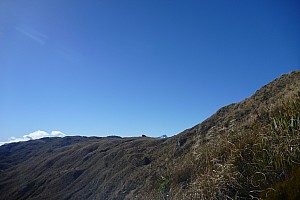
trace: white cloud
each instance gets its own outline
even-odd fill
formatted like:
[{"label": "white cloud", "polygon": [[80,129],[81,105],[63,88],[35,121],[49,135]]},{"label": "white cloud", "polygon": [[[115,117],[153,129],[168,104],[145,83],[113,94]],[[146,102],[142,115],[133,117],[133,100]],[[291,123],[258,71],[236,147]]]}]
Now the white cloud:
[{"label": "white cloud", "polygon": [[64,137],[65,135],[65,134],[59,131],[52,131],[51,134],[53,137]]},{"label": "white cloud", "polygon": [[46,137],[62,137],[66,136],[65,134],[60,131],[53,131],[50,133],[49,133],[45,131],[38,130],[38,131],[33,132],[23,136],[22,138],[11,137],[9,141],[7,142],[0,142],[0,146],[4,144],[15,142],[25,141],[38,139]]},{"label": "white cloud", "polygon": [[47,137],[49,134],[48,133],[44,131],[39,130],[37,131],[36,131],[27,135],[24,135],[23,138],[31,140],[34,139],[39,139],[45,137]]}]

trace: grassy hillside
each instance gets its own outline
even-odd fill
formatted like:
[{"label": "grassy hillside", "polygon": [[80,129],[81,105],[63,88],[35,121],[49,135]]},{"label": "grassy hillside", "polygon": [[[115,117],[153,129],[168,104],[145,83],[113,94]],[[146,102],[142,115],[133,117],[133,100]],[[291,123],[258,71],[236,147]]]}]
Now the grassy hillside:
[{"label": "grassy hillside", "polygon": [[38,140],[0,146],[0,199],[249,199],[253,198],[270,199],[299,199],[300,155],[300,70],[284,75],[258,90],[253,96],[241,102],[223,107],[212,116],[203,122],[171,138],[159,139],[145,137],[129,138],[66,137],[62,138],[46,138]]}]

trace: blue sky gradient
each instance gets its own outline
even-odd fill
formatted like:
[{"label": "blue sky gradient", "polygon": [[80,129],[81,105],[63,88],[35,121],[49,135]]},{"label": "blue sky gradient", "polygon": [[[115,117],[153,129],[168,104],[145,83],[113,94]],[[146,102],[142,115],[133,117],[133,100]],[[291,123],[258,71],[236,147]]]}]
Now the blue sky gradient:
[{"label": "blue sky gradient", "polygon": [[1,0],[0,8],[0,141],[7,141],[11,136],[20,137],[38,130],[50,131],[60,131],[68,135],[89,135],[104,136],[109,135],[134,136],[144,134],[151,136],[158,136],[163,134],[174,135],[204,120],[222,106],[242,100],[251,95],[258,89],[280,75],[300,68],[300,2],[296,0],[225,0],[200,1],[192,0],[89,0],[85,1],[63,0]]}]

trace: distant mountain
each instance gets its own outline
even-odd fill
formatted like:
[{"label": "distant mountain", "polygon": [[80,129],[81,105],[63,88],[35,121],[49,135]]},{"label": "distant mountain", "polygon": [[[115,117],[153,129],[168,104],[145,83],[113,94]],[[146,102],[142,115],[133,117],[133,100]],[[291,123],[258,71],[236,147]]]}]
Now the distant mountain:
[{"label": "distant mountain", "polygon": [[24,142],[7,144],[0,146],[0,200],[19,199],[134,199],[249,199],[253,198],[272,199],[300,199],[300,164],[300,71],[295,71],[281,76],[259,90],[252,96],[240,102],[223,107],[205,121],[172,137],[166,138],[136,137],[129,138],[109,137],[105,138],[93,137],[80,137],[46,138]]},{"label": "distant mountain", "polygon": [[165,135],[162,135],[156,138],[168,138],[168,136],[164,134]]}]

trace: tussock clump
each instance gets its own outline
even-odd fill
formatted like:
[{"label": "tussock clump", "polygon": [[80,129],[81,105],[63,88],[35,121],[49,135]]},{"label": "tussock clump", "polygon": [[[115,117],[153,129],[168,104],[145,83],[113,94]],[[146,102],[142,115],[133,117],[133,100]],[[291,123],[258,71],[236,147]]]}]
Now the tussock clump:
[{"label": "tussock clump", "polygon": [[[237,129],[218,136],[213,140],[206,142],[203,137],[199,137],[197,145],[194,146],[195,166],[194,170],[197,171],[196,178],[190,185],[188,196],[191,199],[237,199],[260,198],[266,198],[271,195],[276,196],[279,186],[272,187],[277,183],[283,181],[288,182],[290,178],[293,182],[295,174],[294,170],[300,163],[300,97],[299,93],[285,103],[275,106],[276,109],[267,111],[264,114],[265,118],[256,119],[252,124],[248,124]],[[298,188],[294,188],[296,192]]]}]

